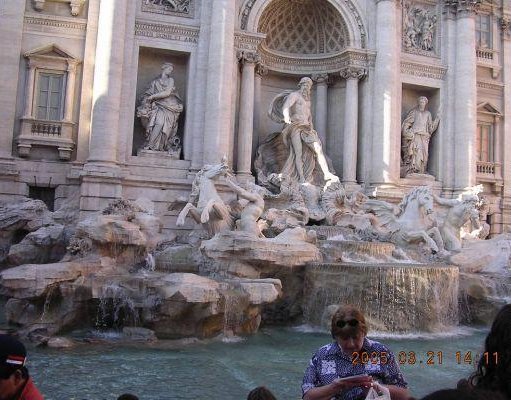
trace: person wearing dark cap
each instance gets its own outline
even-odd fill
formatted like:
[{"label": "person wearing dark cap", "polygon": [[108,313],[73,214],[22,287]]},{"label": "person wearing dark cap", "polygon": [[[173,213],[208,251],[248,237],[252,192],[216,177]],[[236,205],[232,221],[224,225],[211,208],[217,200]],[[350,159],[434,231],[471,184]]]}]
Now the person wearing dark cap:
[{"label": "person wearing dark cap", "polygon": [[34,384],[29,375],[28,370],[25,366],[26,360],[26,350],[24,345],[17,339],[9,335],[0,335],[0,400],[45,400]]},{"label": "person wearing dark cap", "polygon": [[302,396],[304,400],[322,400],[326,399],[345,400],[364,400],[370,387],[374,387],[376,391],[388,391],[392,400],[408,400],[409,396],[406,383],[401,373],[393,353],[383,344],[370,340],[366,337],[368,330],[364,315],[354,305],[341,306],[334,314],[331,323],[331,332],[334,342],[322,347],[315,352],[304,375],[302,386]]}]

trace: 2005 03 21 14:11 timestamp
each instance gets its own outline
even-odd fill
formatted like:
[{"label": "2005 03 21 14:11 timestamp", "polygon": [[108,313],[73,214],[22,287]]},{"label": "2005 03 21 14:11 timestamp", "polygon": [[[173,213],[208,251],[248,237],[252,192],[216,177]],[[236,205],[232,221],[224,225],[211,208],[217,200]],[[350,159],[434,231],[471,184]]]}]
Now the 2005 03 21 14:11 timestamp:
[{"label": "2005 03 21 14:11 timestamp", "polygon": [[[397,355],[397,361],[402,365],[406,364],[413,365],[419,364],[430,365],[442,365],[446,359],[443,351],[428,351],[424,353],[417,353],[413,351],[406,352],[401,350]],[[496,352],[492,353],[486,352],[480,354],[469,351],[464,352],[456,351],[453,355],[454,360],[457,364],[476,365],[478,364],[480,360],[486,365],[493,364],[498,364],[498,353]]]}]

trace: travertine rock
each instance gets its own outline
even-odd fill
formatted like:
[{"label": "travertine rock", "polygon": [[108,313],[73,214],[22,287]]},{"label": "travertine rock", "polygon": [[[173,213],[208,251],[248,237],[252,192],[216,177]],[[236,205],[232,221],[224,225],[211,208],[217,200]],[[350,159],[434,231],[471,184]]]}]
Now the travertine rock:
[{"label": "travertine rock", "polygon": [[64,226],[59,224],[41,227],[37,230],[26,235],[20,243],[11,246],[9,251],[8,258],[9,262],[13,265],[18,265],[32,263],[40,263],[55,262],[61,259],[65,253]]}]

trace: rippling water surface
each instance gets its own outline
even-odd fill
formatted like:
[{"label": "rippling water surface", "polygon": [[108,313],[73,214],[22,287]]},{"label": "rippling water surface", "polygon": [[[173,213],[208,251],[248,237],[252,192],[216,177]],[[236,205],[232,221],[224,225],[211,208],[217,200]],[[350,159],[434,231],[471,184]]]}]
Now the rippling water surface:
[{"label": "rippling water surface", "polygon": [[[160,342],[155,345],[124,345],[114,342],[107,344],[85,344],[69,350],[41,349],[30,348],[30,370],[36,382],[48,400],[86,399],[90,400],[115,399],[120,393],[131,392],[146,400],[159,399],[242,400],[253,387],[266,384],[280,400],[301,398],[300,385],[304,370],[313,351],[331,340],[326,333],[314,332],[304,328],[261,329],[257,335],[241,340],[198,342]],[[447,336],[421,335],[391,336],[372,335],[387,345],[396,353],[406,352],[407,356],[401,359],[407,363],[402,368],[413,395],[419,397],[437,388],[453,387],[458,380],[469,375],[475,366],[463,363],[458,365],[455,352],[460,351],[463,355],[470,350],[473,355],[480,352],[486,330],[461,329]],[[434,365],[426,364],[428,351],[435,352]],[[410,362],[409,352],[414,352],[416,360],[414,364]],[[442,352],[442,365],[438,364],[438,352]]]}]

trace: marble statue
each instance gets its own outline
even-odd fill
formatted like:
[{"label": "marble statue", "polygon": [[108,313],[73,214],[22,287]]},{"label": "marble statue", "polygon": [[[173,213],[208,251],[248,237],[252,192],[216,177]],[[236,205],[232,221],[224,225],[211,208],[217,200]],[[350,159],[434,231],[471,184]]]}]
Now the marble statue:
[{"label": "marble statue", "polygon": [[220,197],[216,189],[215,184],[220,178],[231,174],[225,158],[220,164],[210,165],[205,165],[196,175],[192,185],[192,190],[190,194],[188,202],[184,207],[179,214],[176,222],[176,226],[183,226],[189,213],[197,223],[201,223],[211,236],[213,236],[218,233],[233,230],[234,226],[234,220],[231,214],[230,208]]},{"label": "marble statue", "polygon": [[146,141],[144,145],[144,150],[149,150],[163,152],[167,152],[175,158],[179,158],[181,150],[180,140],[177,134],[179,116],[183,110],[183,103],[177,92],[174,84],[174,80],[171,76],[173,69],[173,64],[169,63],[164,63],[161,68],[162,72],[160,77],[153,80],[142,96],[140,105],[137,109],[137,115],[140,119],[145,129]]},{"label": "marble statue", "polygon": [[418,98],[418,106],[410,111],[402,124],[402,140],[401,144],[402,150],[402,164],[401,168],[403,177],[411,173],[425,174],[428,162],[429,142],[432,135],[438,128],[439,120],[439,115],[433,120],[430,112],[426,108],[428,101],[427,97],[422,96]]},{"label": "marble statue", "polygon": [[373,212],[378,218],[382,227],[387,230],[389,234],[387,239],[396,244],[405,247],[411,243],[424,242],[429,249],[435,253],[443,253],[444,249],[444,244],[441,235],[437,226],[437,221],[434,215],[433,206],[433,194],[431,188],[426,186],[414,187],[409,193],[405,195],[401,203],[397,206],[387,202],[378,200],[366,200],[365,205],[366,209]]},{"label": "marble statue", "polygon": [[479,213],[477,208],[479,201],[478,194],[468,193],[461,195],[461,199],[450,199],[444,198],[434,195],[434,199],[438,204],[449,207],[445,217],[439,228],[446,250],[452,251],[455,250],[460,250],[462,246],[460,235],[461,228],[468,222],[470,221],[475,229],[480,228]]},{"label": "marble statue", "polygon": [[324,181],[331,182],[340,180],[329,169],[318,134],[313,128],[311,110],[311,90],[313,83],[310,78],[304,77],[298,82],[299,90],[293,91],[285,91],[276,96],[270,104],[269,115],[273,121],[286,123],[281,135],[288,152],[287,158],[280,172],[301,183],[309,183],[313,181],[313,172],[318,165],[323,175]]},{"label": "marble statue", "polygon": [[231,179],[227,177],[226,183],[238,196],[247,201],[240,214],[240,217],[236,224],[239,231],[243,231],[256,237],[264,237],[261,231],[261,228],[258,222],[264,210],[264,200],[263,195],[258,192],[265,189],[260,187],[256,188],[257,185],[253,184],[253,188],[245,189],[239,186]]}]

